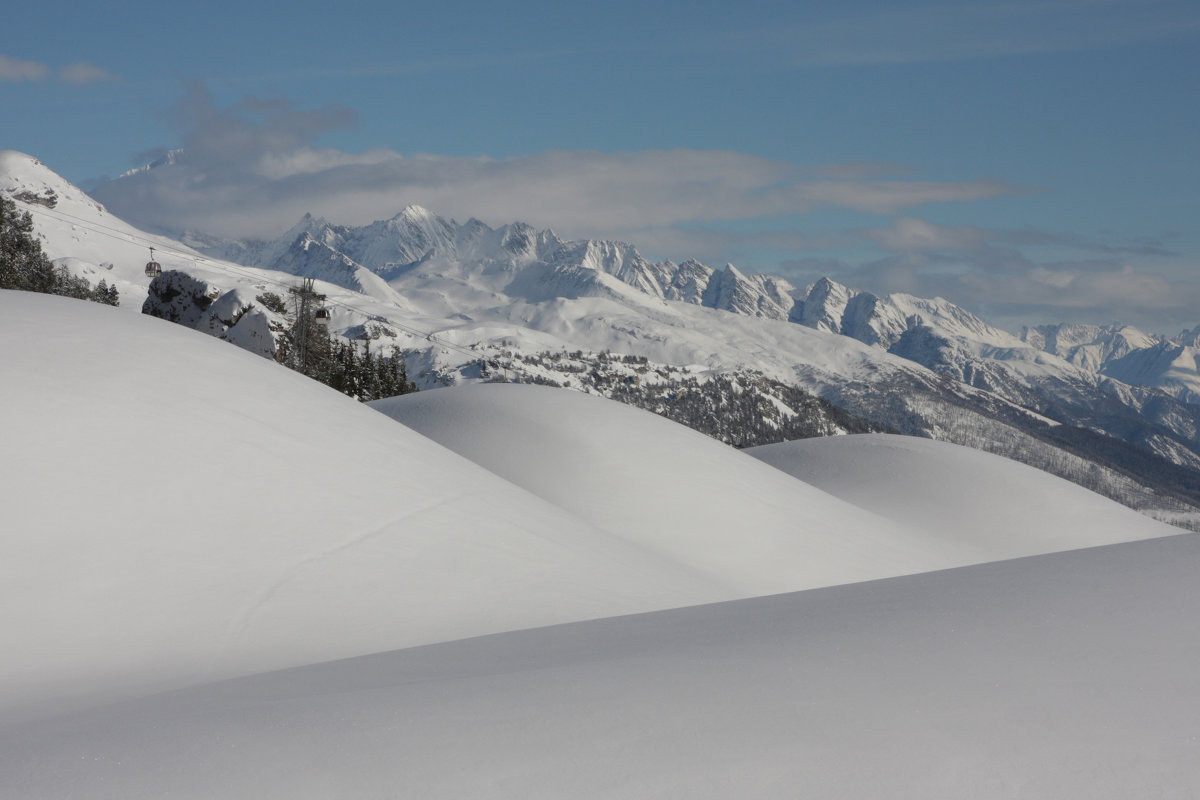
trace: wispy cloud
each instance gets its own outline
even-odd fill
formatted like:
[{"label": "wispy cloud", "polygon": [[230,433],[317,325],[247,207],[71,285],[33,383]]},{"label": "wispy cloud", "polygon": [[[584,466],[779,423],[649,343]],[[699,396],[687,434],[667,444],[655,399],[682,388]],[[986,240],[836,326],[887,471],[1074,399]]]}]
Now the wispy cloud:
[{"label": "wispy cloud", "polygon": [[57,76],[60,81],[72,84],[87,84],[98,83],[116,80],[118,76],[100,67],[87,63],[79,62],[65,66],[58,71]]},{"label": "wispy cloud", "polygon": [[50,74],[49,66],[41,63],[16,59],[0,55],[0,81],[17,82],[42,80]]},{"label": "wispy cloud", "polygon": [[383,148],[356,154],[315,146],[321,134],[356,124],[355,112],[338,106],[303,111],[287,100],[251,98],[220,108],[203,85],[195,83],[168,116],[178,132],[184,151],[172,165],[135,174],[98,187],[93,193],[120,215],[164,229],[196,228],[237,236],[265,236],[284,230],[307,211],[340,223],[359,224],[391,216],[408,204],[422,204],[444,215],[500,223],[522,220],[566,235],[645,240],[637,234],[656,230],[661,235],[684,223],[755,219],[835,207],[887,215],[935,203],[966,202],[1028,191],[997,180],[950,182],[897,179],[902,170],[885,165],[851,168],[848,179],[813,178],[814,171],[789,163],[737,152],[681,149],[607,153],[591,151],[549,151],[511,159],[400,154]]},{"label": "wispy cloud", "polygon": [[973,226],[940,226],[915,217],[901,217],[884,226],[860,229],[853,234],[883,253],[879,256],[856,262],[818,257],[795,258],[784,264],[786,274],[803,284],[825,275],[855,287],[881,293],[899,292],[921,296],[944,296],[1001,324],[1034,321],[1080,320],[1093,322],[1120,321],[1142,325],[1159,332],[1174,332],[1163,327],[1193,326],[1200,303],[1200,285],[1194,279],[1197,265],[1177,263],[1157,239],[1138,239],[1131,242],[1097,242],[1072,234],[1055,234],[1034,230],[999,230]]},{"label": "wispy cloud", "polygon": [[1200,32],[1200,13],[1192,3],[1181,0],[1064,0],[1060,2],[991,0],[967,3],[881,4],[866,8],[858,4],[845,6],[845,15],[808,18],[745,35],[741,45],[789,53],[785,58],[795,65],[837,65],[852,66],[954,61],[1048,53],[1106,49],[1191,36]]},{"label": "wispy cloud", "polygon": [[[652,257],[718,259],[764,250],[792,260],[753,266],[804,282],[825,275],[870,291],[940,295],[986,315],[1021,315],[1042,320],[1117,318],[1158,328],[1176,320],[1185,325],[1200,303],[1200,288],[1187,280],[1185,267],[1153,266],[1178,259],[1157,239],[1089,239],[1070,233],[937,224],[921,217],[921,209],[938,204],[961,204],[1037,191],[998,180],[929,181],[898,165],[868,163],[812,167],[730,151],[676,149],[627,152],[551,151],[510,159],[398,153],[387,149],[351,153],[317,145],[321,136],[357,124],[355,111],[339,106],[303,110],[287,99],[248,97],[223,107],[197,82],[167,115],[184,148],[161,166],[99,185],[92,193],[116,213],[141,226],[169,231],[190,229],[249,239],[278,235],[308,211],[343,224],[362,224],[391,216],[412,203],[461,220],[475,217],[494,225],[522,220],[572,238],[592,237],[632,241]],[[787,221],[821,209],[842,209],[883,219],[876,225],[801,234]]]},{"label": "wispy cloud", "polygon": [[0,54],[0,82],[33,82],[54,79],[62,83],[77,84],[88,84],[108,81],[117,79],[116,75],[94,65],[81,62],[73,63],[56,70],[44,63],[15,59]]}]

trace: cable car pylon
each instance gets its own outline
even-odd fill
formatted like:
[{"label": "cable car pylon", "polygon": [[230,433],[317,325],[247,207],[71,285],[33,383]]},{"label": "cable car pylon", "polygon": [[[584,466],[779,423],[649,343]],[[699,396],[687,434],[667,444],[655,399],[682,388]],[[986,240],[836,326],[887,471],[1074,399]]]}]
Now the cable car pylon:
[{"label": "cable car pylon", "polygon": [[330,316],[329,310],[319,305],[325,301],[326,295],[315,292],[315,282],[313,278],[304,278],[300,286],[288,288],[295,299],[296,308],[294,364],[294,369],[307,374],[309,355],[310,321],[327,324]]}]

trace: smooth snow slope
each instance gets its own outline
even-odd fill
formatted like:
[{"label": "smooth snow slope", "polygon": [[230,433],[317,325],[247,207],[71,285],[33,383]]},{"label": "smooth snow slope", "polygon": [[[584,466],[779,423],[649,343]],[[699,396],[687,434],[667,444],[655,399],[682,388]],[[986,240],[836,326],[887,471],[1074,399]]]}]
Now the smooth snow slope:
[{"label": "smooth snow slope", "polygon": [[981,556],[1004,558],[1168,535],[1180,532],[1077,485],[1010,459],[946,442],[885,434],[865,434],[791,441],[747,449],[746,453],[851,503],[925,531],[929,536],[977,547]]},{"label": "smooth snow slope", "polygon": [[537,385],[482,384],[429,391],[376,401],[371,406],[492,471],[613,534],[638,543],[705,574],[731,580],[747,595],[775,593],[935,569],[964,563],[965,554],[952,543],[930,547],[923,534],[864,511],[768,467],[715,440],[659,416],[613,401],[572,391]]},{"label": "smooth snow slope", "polygon": [[252,677],[102,709],[37,725],[0,727],[0,795],[30,799],[78,797],[105,799],[404,797],[435,798],[892,798],[899,800],[1022,798],[1187,798],[1200,793],[1200,639],[1195,622],[1200,613],[1200,537],[1185,535],[805,592],[498,635]]},{"label": "smooth snow slope", "polygon": [[4,290],[0,294],[0,434],[4,457],[0,469],[0,642],[0,717],[43,713],[56,704],[86,703],[265,670],[498,631],[744,596],[725,582],[695,573],[552,506],[360,404],[285,368],[178,325],[95,304]]},{"label": "smooth snow slope", "polygon": [[[711,438],[648,412],[572,391],[529,385],[489,384],[425,392],[377,401],[372,406],[498,474],[606,530],[713,575],[736,577],[747,594],[781,592],[1170,534],[1180,532],[1059,479],[1005,459],[947,445],[923,461],[913,456],[875,464],[844,459],[841,448],[862,440],[839,437],[821,440],[832,474],[842,470],[862,491],[837,498],[821,481],[801,482]],[[903,513],[910,498],[930,506],[926,514]],[[1028,510],[997,517],[992,506],[1005,503]],[[999,490],[986,498],[971,486],[995,486]],[[821,458],[813,458],[812,473],[825,472]]]}]

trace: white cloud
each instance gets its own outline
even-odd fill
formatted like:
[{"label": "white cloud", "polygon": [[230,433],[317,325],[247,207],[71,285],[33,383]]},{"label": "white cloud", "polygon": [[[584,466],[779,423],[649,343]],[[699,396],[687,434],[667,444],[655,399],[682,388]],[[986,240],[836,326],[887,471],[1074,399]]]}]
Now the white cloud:
[{"label": "white cloud", "polygon": [[115,80],[117,76],[97,66],[82,62],[71,63],[55,72],[44,63],[15,59],[0,54],[0,82],[42,81],[53,76],[60,82],[81,85]]},{"label": "white cloud", "polygon": [[173,167],[141,173],[100,189],[99,199],[135,221],[152,215],[157,225],[203,227],[233,235],[262,234],[288,226],[306,210],[343,223],[360,224],[390,216],[411,202],[460,219],[474,216],[494,224],[521,219],[568,234],[622,238],[644,229],[696,222],[749,219],[806,212],[823,207],[837,207],[887,214],[932,203],[972,201],[1021,191],[1002,182],[804,181],[795,165],[740,153],[678,149],[630,152],[552,151],[516,158],[412,156],[377,150],[358,155],[307,147],[259,152],[244,130],[220,133],[221,147],[201,149],[251,156],[248,161],[212,163],[185,145],[184,153]]},{"label": "white cloud", "polygon": [[864,234],[870,239],[887,250],[894,252],[927,252],[943,250],[960,250],[974,248],[983,243],[986,235],[983,231],[969,227],[950,228],[939,226],[917,218],[905,217],[893,220],[889,227],[868,229]]},{"label": "white cloud", "polygon": [[[1071,234],[939,225],[914,215],[913,210],[935,203],[964,203],[1031,190],[992,180],[952,182],[907,179],[904,168],[885,164],[836,165],[817,169],[743,153],[686,149],[627,152],[551,151],[507,159],[399,153],[384,148],[354,154],[314,145],[320,135],[355,124],[355,112],[338,106],[302,111],[286,100],[249,98],[221,109],[198,83],[170,113],[184,150],[162,166],[102,184],[92,193],[115,213],[142,227],[171,231],[188,229],[246,238],[278,235],[308,211],[342,224],[362,224],[392,216],[409,203],[464,221],[473,216],[493,226],[520,220],[571,238],[593,237],[631,241],[652,257],[726,259],[769,273],[783,270],[800,283],[825,274],[864,290],[942,296],[987,316],[999,309],[1041,321],[1066,318],[1117,319],[1156,326],[1175,320],[1193,326],[1200,289],[1164,269],[1148,268],[1135,260],[1172,258],[1157,240],[1091,243]],[[780,221],[825,207],[896,217],[885,225],[803,235]],[[809,254],[808,260],[747,265],[734,252]],[[847,250],[861,254],[864,243],[876,251],[876,260],[851,264],[841,260]]]},{"label": "white cloud", "polygon": [[1179,326],[1194,327],[1200,307],[1200,285],[1191,277],[1200,272],[1200,264],[1150,266],[1118,261],[1081,260],[1040,263],[1016,251],[999,251],[985,247],[972,251],[965,250],[952,255],[913,251],[892,255],[864,264],[821,258],[798,259],[787,264],[792,277],[803,284],[823,275],[856,288],[877,293],[899,292],[927,297],[941,296],[1011,330],[1023,324],[1064,321],[1115,322],[1131,323],[1156,332],[1173,333]]},{"label": "white cloud", "polygon": [[[1001,181],[943,182],[862,177],[809,180],[810,172],[792,164],[738,152],[682,149],[608,153],[591,151],[549,151],[512,159],[403,154],[381,148],[359,154],[312,146],[319,134],[355,124],[355,112],[339,107],[302,111],[286,100],[247,99],[220,109],[204,87],[196,83],[169,116],[181,136],[183,151],[174,164],[128,176],[97,188],[95,194],[115,212],[137,223],[167,229],[200,229],[233,236],[265,236],[288,228],[306,211],[346,224],[361,224],[393,215],[406,205],[415,203],[461,220],[474,216],[493,225],[520,220],[567,235],[644,241],[637,234],[651,232],[665,241],[672,226],[796,214],[828,206],[877,213],[892,213],[932,203],[964,202],[1024,191]],[[894,176],[898,168],[875,165],[843,174]]]},{"label": "white cloud", "polygon": [[16,59],[0,55],[0,81],[9,81],[13,82],[26,81],[35,81],[43,79],[49,75],[49,67],[41,63]]},{"label": "white cloud", "polygon": [[97,66],[81,62],[76,62],[61,68],[58,72],[58,79],[63,82],[73,84],[91,84],[116,80],[117,76]]}]

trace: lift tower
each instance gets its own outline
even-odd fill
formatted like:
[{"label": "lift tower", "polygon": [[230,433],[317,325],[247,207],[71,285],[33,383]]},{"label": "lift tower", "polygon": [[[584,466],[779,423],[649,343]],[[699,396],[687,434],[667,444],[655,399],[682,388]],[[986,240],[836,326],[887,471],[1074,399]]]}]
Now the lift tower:
[{"label": "lift tower", "polygon": [[305,278],[299,286],[294,286],[289,289],[295,306],[296,320],[293,328],[294,336],[294,348],[292,356],[293,368],[308,375],[310,338],[315,332],[314,328],[317,326],[316,311],[327,297],[315,291],[313,278]]}]

